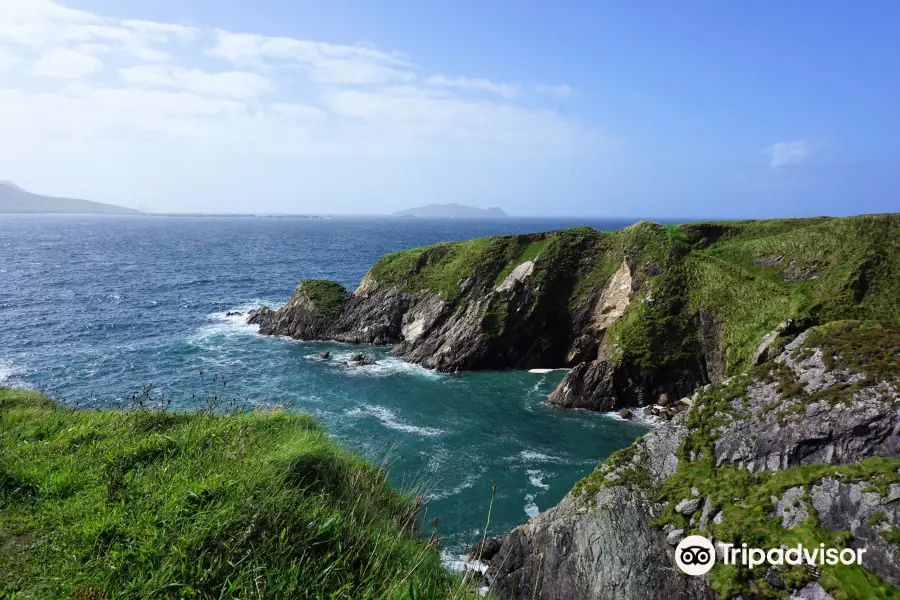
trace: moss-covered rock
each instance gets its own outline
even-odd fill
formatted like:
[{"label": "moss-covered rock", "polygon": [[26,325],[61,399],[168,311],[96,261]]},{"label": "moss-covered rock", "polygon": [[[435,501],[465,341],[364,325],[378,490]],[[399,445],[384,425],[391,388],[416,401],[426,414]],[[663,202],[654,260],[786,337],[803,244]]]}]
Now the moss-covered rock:
[{"label": "moss-covered rock", "polygon": [[[563,502],[506,536],[487,574],[494,588],[512,598],[529,598],[530,589],[542,589],[546,597],[595,598],[732,598],[738,595],[759,598],[787,598],[817,590],[839,599],[898,598],[900,582],[900,507],[900,373],[894,364],[900,354],[900,328],[894,323],[843,321],[812,328],[789,342],[773,361],[697,391],[690,408],[609,458],[578,484]],[[786,566],[773,569],[716,564],[705,578],[679,578],[674,561],[674,544],[687,535],[700,535],[722,542],[766,549],[801,544],[807,547],[866,548],[863,565]]]}]

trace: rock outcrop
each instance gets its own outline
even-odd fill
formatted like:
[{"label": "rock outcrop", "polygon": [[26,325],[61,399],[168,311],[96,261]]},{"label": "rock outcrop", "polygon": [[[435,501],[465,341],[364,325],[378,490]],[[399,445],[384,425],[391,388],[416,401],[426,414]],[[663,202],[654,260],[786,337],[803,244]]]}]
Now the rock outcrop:
[{"label": "rock outcrop", "polygon": [[[705,386],[694,395],[689,409],[611,457],[592,474],[578,483],[560,504],[507,534],[486,573],[492,590],[505,599],[592,599],[844,597],[881,597],[900,582],[900,326],[856,321],[834,323],[810,329],[785,346],[774,359],[719,384]],[[839,548],[867,549],[863,566],[835,568],[828,566],[743,569],[718,563],[708,576],[690,577],[680,574],[674,562],[674,545],[690,534],[728,543],[752,542],[755,547],[776,548],[785,543],[818,547],[820,542]]]},{"label": "rock outcrop", "polygon": [[718,381],[776,357],[785,345],[810,326],[844,318],[898,319],[900,253],[891,241],[900,238],[900,215],[870,215],[858,217],[687,224],[669,228],[646,220],[610,234],[584,227],[548,233],[485,238],[406,250],[381,257],[352,293],[333,281],[303,280],[284,308],[253,310],[248,321],[259,325],[261,333],[306,339],[392,346],[392,355],[442,371],[550,367],[571,369],[548,400],[556,406],[604,411],[657,404],[661,397],[680,398],[690,395],[696,387]]}]

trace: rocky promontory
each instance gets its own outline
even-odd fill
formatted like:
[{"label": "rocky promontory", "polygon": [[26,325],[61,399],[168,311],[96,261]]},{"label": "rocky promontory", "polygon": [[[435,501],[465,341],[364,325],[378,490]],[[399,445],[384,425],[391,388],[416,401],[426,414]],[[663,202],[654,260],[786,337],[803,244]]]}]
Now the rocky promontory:
[{"label": "rocky promontory", "polygon": [[561,407],[604,411],[678,401],[698,387],[742,372],[761,358],[760,352],[776,352],[787,337],[814,325],[840,319],[895,319],[900,317],[896,299],[900,294],[899,214],[854,217],[701,223],[670,226],[644,221],[611,233],[586,227],[539,234],[501,236],[408,249],[381,257],[353,292],[332,281],[303,280],[285,306],[275,311],[265,307],[251,313],[250,322],[258,324],[262,333],[306,339],[392,346],[392,355],[442,371],[492,369],[571,368],[548,401]]}]

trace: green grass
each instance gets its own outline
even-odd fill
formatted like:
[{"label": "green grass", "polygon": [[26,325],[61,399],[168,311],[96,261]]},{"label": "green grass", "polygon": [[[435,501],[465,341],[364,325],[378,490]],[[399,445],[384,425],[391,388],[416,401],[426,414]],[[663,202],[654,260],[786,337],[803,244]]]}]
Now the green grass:
[{"label": "green grass", "polygon": [[[790,530],[783,529],[779,518],[771,519],[772,497],[779,497],[789,488],[800,486],[806,491],[825,477],[863,484],[865,490],[884,496],[891,485],[900,483],[900,460],[872,457],[857,464],[835,466],[810,464],[776,472],[751,473],[743,468],[727,465],[716,466],[714,448],[718,429],[730,420],[751,418],[742,399],[753,382],[767,381],[778,382],[777,391],[780,397],[773,402],[773,408],[797,413],[808,402],[823,398],[836,402],[848,402],[859,388],[838,383],[810,398],[794,380],[783,381],[785,369],[767,362],[721,384],[712,386],[698,396],[686,420],[688,431],[679,450],[679,465],[676,474],[652,490],[657,500],[669,503],[654,524],[658,526],[669,523],[685,530],[685,535],[702,533],[697,525],[691,526],[688,518],[675,512],[674,507],[681,499],[691,497],[691,489],[696,487],[701,498],[710,497],[714,514],[721,509],[724,516],[721,524],[709,523],[709,531],[716,539],[762,548],[776,547],[780,544],[814,546],[824,542],[827,546],[843,547],[847,545],[849,533],[822,528],[807,497],[806,502],[810,516],[805,523]],[[865,385],[874,385],[880,381],[896,381],[897,350],[900,346],[900,331],[892,324],[852,321],[832,323],[812,329],[804,344],[793,351],[798,359],[818,348],[822,349],[827,368],[849,369],[854,373],[863,373]],[[859,566],[822,566],[821,584],[836,598],[898,598],[900,591]],[[753,587],[763,597],[780,597],[780,591],[771,587],[764,577],[766,571],[719,564],[710,574],[711,584],[721,597],[730,597]],[[790,587],[800,587],[809,576],[803,569],[789,568],[783,574]],[[876,512],[869,524],[879,521]]]},{"label": "green grass", "polygon": [[473,593],[442,568],[435,545],[416,530],[417,503],[387,487],[384,470],[338,447],[309,416],[276,412],[219,415],[164,412],[68,410],[32,392],[0,388],[0,597],[9,598],[328,598],[461,598]]},{"label": "green grass", "polygon": [[[468,280],[474,284],[470,289],[475,293],[486,292],[501,282],[518,264],[544,256],[548,264],[558,259],[560,248],[565,254],[589,241],[600,239],[605,235],[588,227],[583,227],[544,234],[512,235],[476,239],[467,241],[442,243],[424,247],[405,250],[383,256],[369,271],[369,275],[381,285],[396,286],[409,292],[429,291],[437,293],[444,301],[455,302],[463,295],[462,282]],[[534,269],[539,270],[542,261],[538,260]]]},{"label": "green grass", "polygon": [[316,313],[321,316],[328,317],[335,317],[340,314],[344,303],[349,295],[348,291],[340,284],[336,282],[328,280],[322,280],[306,279],[300,282],[300,288],[312,304]]},{"label": "green grass", "polygon": [[[780,322],[789,319],[815,324],[844,319],[892,321],[900,320],[900,248],[900,214],[887,214],[840,218],[796,219],[679,225],[693,247],[687,263],[691,273],[689,288],[693,310],[704,310],[713,315],[723,334],[728,374],[736,374],[746,369],[761,338]],[[811,269],[812,277],[805,280],[790,280],[792,262],[795,269]],[[758,259],[779,259],[779,266],[767,266]]]}]

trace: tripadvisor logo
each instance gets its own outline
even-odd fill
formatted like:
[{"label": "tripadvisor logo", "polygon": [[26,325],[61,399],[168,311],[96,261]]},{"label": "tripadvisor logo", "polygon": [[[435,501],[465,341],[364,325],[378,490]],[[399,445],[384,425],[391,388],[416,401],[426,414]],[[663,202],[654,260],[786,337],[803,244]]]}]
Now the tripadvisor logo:
[{"label": "tripadvisor logo", "polygon": [[711,541],[704,537],[696,535],[685,537],[676,547],[675,556],[676,564],[685,574],[697,576],[705,574],[711,569],[715,562],[716,553],[713,545]]},{"label": "tripadvisor logo", "polygon": [[[745,543],[738,547],[728,543],[718,542],[720,556],[724,565],[743,565],[752,569],[763,564],[778,565],[833,565],[841,564],[845,565],[862,564],[862,558],[867,549],[835,548],[825,548],[824,544],[809,549],[800,544],[794,547],[782,547],[765,550],[757,548],[749,548]],[[716,550],[711,541],[701,536],[694,535],[684,538],[675,549],[675,561],[680,570],[689,575],[697,576],[705,574],[711,570],[716,561]]]}]

